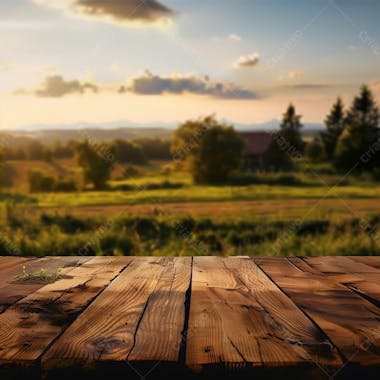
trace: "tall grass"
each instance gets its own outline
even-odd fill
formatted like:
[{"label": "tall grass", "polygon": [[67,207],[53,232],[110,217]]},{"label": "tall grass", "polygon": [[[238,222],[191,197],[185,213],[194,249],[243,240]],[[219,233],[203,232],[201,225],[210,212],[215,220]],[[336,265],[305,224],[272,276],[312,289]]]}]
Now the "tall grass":
[{"label": "tall grass", "polygon": [[[3,233],[0,242],[0,255],[10,255],[2,241],[11,242],[17,254],[26,256],[63,255],[168,255],[172,256],[191,255],[275,255],[279,256],[360,255],[371,255],[380,254],[379,240],[374,232],[370,233],[359,219],[349,218],[344,220],[324,218],[308,220],[292,228],[293,220],[260,221],[256,219],[246,220],[242,219],[216,220],[202,218],[157,216],[153,217],[120,216],[105,222],[102,218],[81,218],[68,214],[60,215],[43,212],[37,216],[29,217],[25,215],[21,218],[14,217],[16,222],[3,221],[2,229]],[[380,226],[380,216],[372,216],[368,221],[374,231]]]}]

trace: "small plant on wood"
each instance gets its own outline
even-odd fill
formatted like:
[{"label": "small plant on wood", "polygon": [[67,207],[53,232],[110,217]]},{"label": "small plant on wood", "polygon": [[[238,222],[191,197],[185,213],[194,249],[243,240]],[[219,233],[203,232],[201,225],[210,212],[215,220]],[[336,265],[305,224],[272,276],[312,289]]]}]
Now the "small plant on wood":
[{"label": "small plant on wood", "polygon": [[45,270],[47,269],[41,268],[37,273],[33,274],[32,274],[28,272],[25,265],[22,268],[22,274],[16,277],[16,281],[19,282],[25,283],[26,282],[45,282],[49,283],[54,282],[61,278],[63,269],[61,268],[57,268],[53,273],[49,273]]}]

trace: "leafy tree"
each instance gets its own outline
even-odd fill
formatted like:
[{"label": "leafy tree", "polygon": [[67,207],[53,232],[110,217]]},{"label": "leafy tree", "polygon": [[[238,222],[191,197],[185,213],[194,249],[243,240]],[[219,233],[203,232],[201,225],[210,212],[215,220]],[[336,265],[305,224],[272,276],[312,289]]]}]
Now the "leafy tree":
[{"label": "leafy tree", "polygon": [[32,140],[27,143],[25,148],[26,152],[26,156],[28,160],[44,160],[46,156],[46,147],[40,142],[36,140]]},{"label": "leafy tree", "polygon": [[134,143],[124,140],[117,139],[112,142],[111,147],[115,155],[117,161],[121,163],[128,163],[137,165],[146,164],[147,160],[141,147]]},{"label": "leafy tree", "polygon": [[339,139],[337,144],[335,166],[340,169],[361,171],[364,170],[370,170],[380,165],[379,117],[380,119],[379,109],[371,92],[367,86],[363,85],[359,95],[355,97],[346,118],[346,127]]},{"label": "leafy tree", "polygon": [[69,145],[69,144],[64,145],[58,140],[59,141],[55,141],[51,148],[51,152],[52,156],[56,159],[60,159],[71,158],[74,156],[74,151]]},{"label": "leafy tree", "polygon": [[333,106],[330,112],[325,119],[326,131],[321,133],[321,137],[328,160],[333,158],[338,140],[343,131],[345,127],[345,121],[344,106],[341,98],[339,96],[336,102]]},{"label": "leafy tree", "polygon": [[280,136],[287,141],[293,150],[299,153],[303,152],[304,147],[304,143],[302,139],[300,131],[303,126],[301,122],[301,115],[297,115],[294,105],[290,104],[287,109],[283,116],[282,121],[280,125]]},{"label": "leafy tree", "polygon": [[78,163],[83,169],[84,175],[84,182],[93,184],[94,188],[98,190],[106,188],[107,182],[111,176],[114,162],[112,159],[113,156],[110,150],[106,155],[103,151],[99,153],[94,147],[90,145],[88,141],[85,141],[77,144],[76,149],[77,153]]},{"label": "leafy tree", "polygon": [[215,126],[218,124],[213,116],[209,116],[203,119],[193,120],[189,120],[180,125],[173,135],[170,149],[172,154],[173,159],[176,161],[184,161],[188,158],[195,155],[199,150],[199,146],[204,135],[207,129]]},{"label": "leafy tree", "polygon": [[243,148],[243,142],[237,134],[232,126],[218,123],[214,116],[209,116],[202,119],[187,121],[181,125],[174,134],[171,148],[174,160],[183,160],[186,162],[195,182],[198,183],[220,183],[224,181],[236,170],[240,167]]},{"label": "leafy tree", "polygon": [[171,142],[169,139],[151,138],[139,138],[132,141],[134,143],[138,145],[142,148],[144,156],[149,160],[171,160],[170,149]]}]

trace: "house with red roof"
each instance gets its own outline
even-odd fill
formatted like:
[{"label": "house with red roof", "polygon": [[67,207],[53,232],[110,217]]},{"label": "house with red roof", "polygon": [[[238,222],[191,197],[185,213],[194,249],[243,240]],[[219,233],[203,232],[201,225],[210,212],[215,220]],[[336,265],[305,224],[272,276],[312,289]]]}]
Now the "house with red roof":
[{"label": "house with red roof", "polygon": [[276,134],[267,132],[239,132],[239,135],[243,140],[245,144],[244,147],[243,158],[244,156],[243,169],[246,171],[260,171],[273,170],[275,169],[270,159],[271,151],[272,146],[275,142]]}]

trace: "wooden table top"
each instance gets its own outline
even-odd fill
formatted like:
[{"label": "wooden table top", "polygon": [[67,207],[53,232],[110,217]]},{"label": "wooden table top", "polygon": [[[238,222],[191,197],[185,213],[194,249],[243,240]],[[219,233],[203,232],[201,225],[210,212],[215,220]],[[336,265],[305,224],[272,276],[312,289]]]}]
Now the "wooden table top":
[{"label": "wooden table top", "polygon": [[109,378],[150,379],[174,376],[181,378],[282,378],[289,375],[302,379],[380,379],[380,257],[326,257],[301,258],[249,257],[59,257],[33,258],[0,257],[0,379],[78,378],[85,379]]}]

